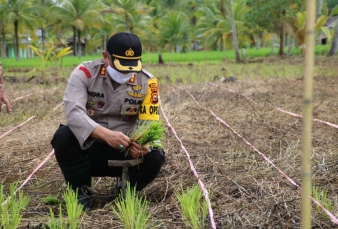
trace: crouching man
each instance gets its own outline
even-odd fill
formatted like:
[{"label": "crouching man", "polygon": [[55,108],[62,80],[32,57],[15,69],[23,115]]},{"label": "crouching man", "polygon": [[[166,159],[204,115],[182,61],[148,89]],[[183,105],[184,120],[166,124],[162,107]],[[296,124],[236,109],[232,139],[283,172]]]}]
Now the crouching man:
[{"label": "crouching man", "polygon": [[[69,78],[67,87],[63,98],[66,112],[67,125],[62,125],[57,130],[51,142],[54,148],[56,158],[65,179],[71,186],[73,190],[78,189],[78,202],[84,206],[84,210],[89,210],[91,193],[87,187],[91,187],[91,177],[120,177],[122,173],[122,167],[108,167],[108,160],[127,160],[133,158],[143,157],[143,163],[137,166],[129,168],[130,184],[138,191],[154,180],[165,161],[164,150],[155,148],[150,151],[145,147],[131,141],[128,135],[134,128],[139,120],[159,120],[159,95],[157,79],[144,69],[141,62],[142,48],[140,40],[135,34],[124,32],[113,35],[108,41],[106,49],[102,54],[104,59],[85,62],[76,67]],[[129,148],[130,154],[126,155],[125,149]]]}]

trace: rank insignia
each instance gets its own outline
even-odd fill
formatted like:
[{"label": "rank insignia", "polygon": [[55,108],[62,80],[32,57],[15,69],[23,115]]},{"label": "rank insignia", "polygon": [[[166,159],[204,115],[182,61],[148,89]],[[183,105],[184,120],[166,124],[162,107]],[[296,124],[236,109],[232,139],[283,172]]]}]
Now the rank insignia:
[{"label": "rank insignia", "polygon": [[132,77],[129,79],[128,83],[129,83],[133,84],[135,81],[136,77],[136,73],[134,73]]},{"label": "rank insignia", "polygon": [[106,68],[103,64],[100,69],[99,73],[100,71],[99,75],[100,73],[100,76],[105,76],[106,74]]}]

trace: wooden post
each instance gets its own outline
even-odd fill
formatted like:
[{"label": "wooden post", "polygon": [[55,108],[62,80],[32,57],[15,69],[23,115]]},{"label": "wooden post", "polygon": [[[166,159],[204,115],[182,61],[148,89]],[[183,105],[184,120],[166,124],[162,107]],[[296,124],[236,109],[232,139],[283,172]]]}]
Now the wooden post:
[{"label": "wooden post", "polygon": [[302,229],[311,229],[311,198],[310,200],[311,192],[311,151],[312,145],[311,141],[312,129],[312,95],[313,85],[314,63],[314,58],[315,36],[315,15],[316,13],[315,8],[316,0],[307,0],[306,13],[307,17],[306,28],[306,45],[304,77],[304,93],[303,116],[303,144],[302,149],[303,153],[302,164],[302,216],[301,221]]},{"label": "wooden post", "polygon": [[138,158],[140,159],[122,160],[108,160],[108,166],[111,167],[122,167],[122,178],[121,183],[122,195],[124,199],[126,196],[126,185],[128,181],[129,183],[129,171],[128,167],[131,167],[136,166],[142,163],[143,163],[143,158]]}]

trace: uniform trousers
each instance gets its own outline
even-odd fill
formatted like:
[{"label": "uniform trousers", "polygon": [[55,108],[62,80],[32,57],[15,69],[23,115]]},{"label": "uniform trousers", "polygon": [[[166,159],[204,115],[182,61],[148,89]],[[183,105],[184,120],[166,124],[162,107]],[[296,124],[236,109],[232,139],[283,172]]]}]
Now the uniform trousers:
[{"label": "uniform trousers", "polygon": [[[90,173],[92,177],[102,177],[106,176],[111,177],[121,177],[122,173],[122,167],[108,167],[108,160],[125,160],[134,159],[130,156],[126,156],[126,152],[113,148],[107,144],[95,141],[89,148],[82,150],[76,137],[67,125],[60,125],[60,127],[55,133],[51,143],[54,148],[56,159],[62,171],[62,165],[72,164],[72,163],[83,160],[85,158],[89,158]],[[140,192],[144,187],[155,179],[165,161],[165,152],[161,149],[153,149],[152,151],[143,156],[143,163],[133,167],[129,167],[130,183],[132,187],[136,186],[136,190]]]}]

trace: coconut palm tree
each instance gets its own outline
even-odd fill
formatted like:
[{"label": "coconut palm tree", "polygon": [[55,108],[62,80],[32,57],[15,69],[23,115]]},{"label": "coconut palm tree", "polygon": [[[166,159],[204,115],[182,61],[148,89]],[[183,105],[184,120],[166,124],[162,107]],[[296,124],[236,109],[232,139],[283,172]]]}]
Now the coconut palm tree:
[{"label": "coconut palm tree", "polygon": [[185,49],[189,42],[189,40],[187,34],[189,31],[189,18],[184,13],[177,11],[168,11],[166,15],[163,18],[163,19],[160,24],[161,28],[159,31],[159,37],[162,44],[163,45],[168,45],[169,47],[169,51],[177,51],[177,47],[180,46]]},{"label": "coconut palm tree", "polygon": [[150,20],[149,16],[150,8],[146,5],[139,1],[133,0],[112,0],[110,6],[110,10],[105,10],[104,13],[113,13],[116,21],[114,24],[119,27],[118,31],[127,31],[139,34],[145,33],[143,31],[147,26],[148,20]]},{"label": "coconut palm tree", "polygon": [[32,12],[36,17],[37,24],[41,31],[41,44],[42,50],[44,50],[46,35],[46,29],[50,27],[51,27],[52,23],[56,21],[56,17],[49,11],[50,7],[54,5],[56,1],[50,0],[34,0],[32,1],[35,7],[32,8]]},{"label": "coconut palm tree", "polygon": [[32,31],[33,31],[36,25],[36,21],[34,16],[32,13],[34,6],[32,6],[31,1],[23,0],[3,0],[0,6],[2,15],[0,17],[5,26],[9,26],[13,25],[14,35],[15,50],[16,60],[19,61],[19,29],[23,28],[23,27]]},{"label": "coconut palm tree", "polygon": [[61,19],[53,27],[54,31],[57,31],[71,28],[73,32],[74,51],[74,55],[80,58],[82,54],[81,47],[81,38],[82,32],[91,28],[96,28],[100,29],[102,26],[101,22],[102,18],[100,12],[104,8],[100,1],[82,0],[62,0],[59,4],[51,7],[50,11],[54,13],[55,17]]},{"label": "coconut palm tree", "polygon": [[[196,13],[198,18],[196,23],[197,27],[197,31],[196,29],[197,36],[201,38],[201,42],[206,46],[211,46],[213,50],[217,50],[217,44],[219,43],[220,50],[223,50],[223,41],[231,32],[231,25],[229,20],[225,20],[220,10],[214,5],[210,5],[208,6],[204,6],[198,8]],[[223,31],[226,30],[226,32]]]},{"label": "coconut palm tree", "polygon": [[[286,26],[287,31],[294,36],[295,40],[296,40],[297,44],[301,46],[303,55],[305,54],[305,48],[306,28],[306,12],[305,11],[296,13],[296,17],[293,23],[287,23],[288,26]],[[316,32],[320,30],[324,33],[329,40],[331,36],[328,28],[324,26],[325,23],[328,17],[327,15],[320,15],[316,21],[315,28]]]},{"label": "coconut palm tree", "polygon": [[[221,1],[220,7],[211,2],[208,7],[200,7],[197,12],[198,17],[197,24],[198,29],[196,31],[202,39],[202,41],[205,45],[210,46],[215,50],[219,46],[222,51],[225,44],[229,48],[233,48],[233,44],[234,40],[233,35],[233,26],[237,27],[237,39],[239,44],[243,44],[247,43],[249,39],[247,35],[248,28],[246,28],[245,23],[245,15],[249,8],[246,6],[245,1],[237,1],[232,4],[233,19],[231,19],[230,9],[230,5]],[[234,25],[231,25],[233,21]]]}]

